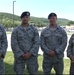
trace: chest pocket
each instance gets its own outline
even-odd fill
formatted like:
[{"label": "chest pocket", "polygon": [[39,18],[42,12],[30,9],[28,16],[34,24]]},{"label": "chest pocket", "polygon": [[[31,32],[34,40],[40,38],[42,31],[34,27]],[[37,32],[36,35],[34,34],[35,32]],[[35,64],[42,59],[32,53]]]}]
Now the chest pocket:
[{"label": "chest pocket", "polygon": [[62,41],[62,35],[60,34],[54,34],[56,40],[58,41]]},{"label": "chest pocket", "polygon": [[52,36],[51,34],[45,34],[44,37],[46,42],[51,42]]},{"label": "chest pocket", "polygon": [[29,29],[28,34],[29,39],[33,39],[34,37],[34,33],[35,35],[34,31],[30,30]]},{"label": "chest pocket", "polygon": [[48,38],[52,35],[50,34],[45,34],[44,37],[46,38]]},{"label": "chest pocket", "polygon": [[24,40],[24,34],[22,32],[18,32],[17,36],[18,40]]},{"label": "chest pocket", "polygon": [[54,34],[56,37],[61,38],[63,36],[60,34]]}]

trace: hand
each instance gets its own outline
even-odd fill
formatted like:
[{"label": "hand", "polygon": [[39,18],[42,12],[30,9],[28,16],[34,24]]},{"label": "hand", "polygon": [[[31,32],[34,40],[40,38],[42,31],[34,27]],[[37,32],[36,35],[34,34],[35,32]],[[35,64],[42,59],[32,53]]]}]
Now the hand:
[{"label": "hand", "polygon": [[31,56],[31,54],[29,53],[27,53],[21,56],[25,59],[29,59]]},{"label": "hand", "polygon": [[73,63],[74,63],[74,61],[70,61]]},{"label": "hand", "polygon": [[54,57],[56,55],[55,52],[56,51],[50,51],[48,55],[51,57]]},{"label": "hand", "polygon": [[74,63],[74,56],[72,56],[71,59]]}]

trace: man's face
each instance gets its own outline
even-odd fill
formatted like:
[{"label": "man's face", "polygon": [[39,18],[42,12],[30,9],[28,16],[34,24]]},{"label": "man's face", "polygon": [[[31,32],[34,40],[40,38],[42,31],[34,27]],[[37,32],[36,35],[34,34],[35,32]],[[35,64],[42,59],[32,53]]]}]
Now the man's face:
[{"label": "man's face", "polygon": [[53,16],[48,19],[50,24],[51,25],[52,25],[56,24],[57,18],[56,16]]},{"label": "man's face", "polygon": [[21,19],[22,21],[22,23],[27,24],[30,19],[30,16],[25,16]]}]

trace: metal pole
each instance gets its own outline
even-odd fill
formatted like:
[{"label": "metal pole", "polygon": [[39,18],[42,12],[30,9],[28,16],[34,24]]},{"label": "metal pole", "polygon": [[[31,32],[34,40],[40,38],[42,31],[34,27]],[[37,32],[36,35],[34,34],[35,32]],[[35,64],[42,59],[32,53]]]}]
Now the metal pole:
[{"label": "metal pole", "polygon": [[17,1],[13,1],[13,27],[14,25],[14,3]]}]

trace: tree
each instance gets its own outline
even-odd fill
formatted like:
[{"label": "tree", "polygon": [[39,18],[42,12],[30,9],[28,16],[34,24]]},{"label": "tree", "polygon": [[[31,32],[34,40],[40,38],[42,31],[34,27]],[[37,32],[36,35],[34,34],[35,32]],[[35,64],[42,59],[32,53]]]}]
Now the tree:
[{"label": "tree", "polygon": [[70,21],[69,20],[68,25],[74,24],[74,21]]}]

